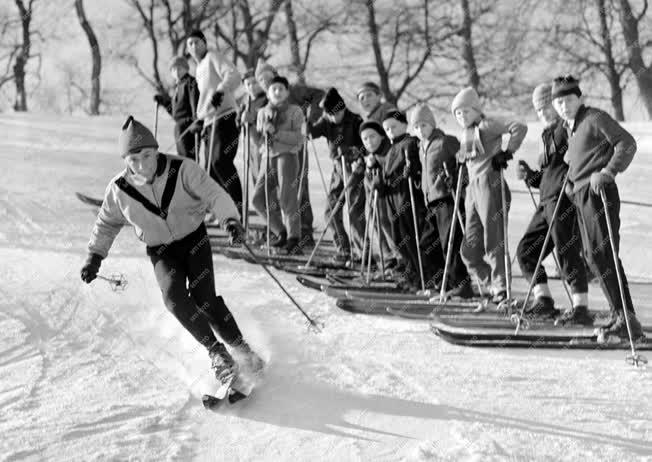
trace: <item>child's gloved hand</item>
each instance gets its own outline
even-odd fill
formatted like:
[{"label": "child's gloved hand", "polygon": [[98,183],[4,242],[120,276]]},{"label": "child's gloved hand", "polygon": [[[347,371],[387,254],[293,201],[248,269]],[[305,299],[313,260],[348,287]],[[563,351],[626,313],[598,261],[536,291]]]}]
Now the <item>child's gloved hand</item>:
[{"label": "child's gloved hand", "polygon": [[590,183],[591,189],[595,195],[599,195],[605,188],[607,186],[615,181],[615,178],[609,173],[604,170],[592,173],[590,179]]},{"label": "child's gloved hand", "polygon": [[535,173],[524,160],[519,160],[518,163],[517,174],[517,178],[520,180],[524,180],[527,184],[529,181]]},{"label": "child's gloved hand", "polygon": [[493,166],[494,170],[498,171],[506,169],[508,165],[507,162],[513,158],[513,154],[508,150],[498,152],[495,156],[493,156],[491,161]]},{"label": "child's gloved hand", "polygon": [[221,91],[217,91],[212,95],[211,100],[211,104],[213,107],[218,108],[222,103],[224,97],[224,93]]}]

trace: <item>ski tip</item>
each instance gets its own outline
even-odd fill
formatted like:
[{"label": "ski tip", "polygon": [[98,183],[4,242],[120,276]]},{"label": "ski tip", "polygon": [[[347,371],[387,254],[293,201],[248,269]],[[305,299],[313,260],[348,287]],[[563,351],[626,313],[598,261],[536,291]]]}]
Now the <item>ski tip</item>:
[{"label": "ski tip", "polygon": [[205,394],[202,397],[202,403],[205,409],[208,410],[214,410],[222,404],[223,400],[211,395]]},{"label": "ski tip", "polygon": [[228,400],[230,404],[234,404],[246,398],[248,398],[248,396],[250,396],[232,388],[231,392],[228,397]]}]

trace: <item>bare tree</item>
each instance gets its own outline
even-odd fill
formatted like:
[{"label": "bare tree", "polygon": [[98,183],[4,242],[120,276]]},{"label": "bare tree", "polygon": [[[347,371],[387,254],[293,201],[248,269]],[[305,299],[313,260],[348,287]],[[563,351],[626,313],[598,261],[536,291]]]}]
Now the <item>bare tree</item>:
[{"label": "bare tree", "polygon": [[158,0],[148,0],[146,3],[139,0],[126,0],[138,14],[152,47],[152,71],[153,75],[151,77],[143,70],[135,56],[130,54],[124,55],[133,66],[140,76],[144,79],[158,92],[163,93],[167,92],[166,87],[162,80],[159,68],[159,40],[155,26],[156,21],[155,14],[155,8]]},{"label": "bare tree", "polygon": [[646,64],[644,60],[644,56],[652,46],[652,40],[649,39],[644,41],[641,37],[641,31],[644,19],[645,20],[648,7],[648,0],[643,0],[640,12],[637,15],[633,10],[631,3],[627,0],[613,0],[618,6],[621,26],[623,30],[623,34],[627,48],[628,58],[628,65],[632,72],[639,88],[639,92],[645,107],[648,114],[648,118],[652,119],[652,64]]},{"label": "bare tree", "polygon": [[21,35],[22,39],[16,53],[13,68],[13,77],[16,88],[16,98],[14,108],[17,111],[27,111],[27,99],[25,83],[25,79],[26,73],[25,68],[30,58],[31,42],[31,34],[30,29],[32,18],[34,0],[28,0],[27,6],[23,0],[14,0],[19,12],[22,33]]},{"label": "bare tree", "polygon": [[79,22],[87,37],[89,43],[92,59],[91,84],[91,88],[89,106],[89,111],[90,115],[99,115],[100,96],[101,90],[100,84],[101,66],[101,55],[98,41],[93,29],[87,19],[84,9],[83,0],[75,0],[75,8]]}]

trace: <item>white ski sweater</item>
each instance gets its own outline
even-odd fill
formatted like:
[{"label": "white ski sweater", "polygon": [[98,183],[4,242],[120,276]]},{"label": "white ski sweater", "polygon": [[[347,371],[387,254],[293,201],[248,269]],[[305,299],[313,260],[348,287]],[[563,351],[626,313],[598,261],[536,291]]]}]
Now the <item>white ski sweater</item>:
[{"label": "white ski sweater", "polygon": [[[215,51],[208,51],[203,59],[197,64],[196,73],[196,80],[200,94],[197,106],[197,118],[204,120],[205,125],[211,124],[216,119],[237,111],[236,99],[235,101],[234,93],[240,84],[241,78],[239,73],[234,65],[221,54]],[[212,106],[211,99],[216,91],[221,91],[225,94],[222,103],[217,109]]]}]

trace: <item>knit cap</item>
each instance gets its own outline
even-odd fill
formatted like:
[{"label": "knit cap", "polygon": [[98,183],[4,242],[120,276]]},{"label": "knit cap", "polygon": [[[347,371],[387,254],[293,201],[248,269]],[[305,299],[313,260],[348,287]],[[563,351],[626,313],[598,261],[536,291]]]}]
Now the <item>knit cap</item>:
[{"label": "knit cap", "polygon": [[276,75],[275,77],[271,79],[270,84],[270,86],[275,83],[279,83],[283,85],[286,89],[286,90],[289,89],[289,84],[288,79],[282,76]]},{"label": "knit cap", "polygon": [[170,64],[170,69],[177,67],[184,68],[182,69],[188,70],[189,68],[188,62],[187,62],[186,58],[185,58],[181,56],[178,56],[171,59]]},{"label": "knit cap", "polygon": [[394,110],[390,110],[385,113],[382,119],[383,123],[386,120],[390,119],[394,119],[405,124],[407,124],[408,123],[405,114],[397,109],[392,109]]},{"label": "knit cap", "polygon": [[334,87],[329,88],[320,102],[319,105],[326,113],[333,114],[345,109],[346,105],[343,99],[339,93]]},{"label": "knit cap", "polygon": [[571,94],[576,94],[579,98],[582,94],[582,93],[579,87],[579,81],[571,75],[557,77],[553,80],[552,89],[552,93],[551,97],[553,99]]},{"label": "knit cap", "polygon": [[429,107],[425,104],[419,104],[411,111],[410,116],[410,124],[413,128],[418,122],[428,123],[434,127],[436,126],[436,122],[433,114]]},{"label": "knit cap", "polygon": [[364,82],[358,89],[355,96],[359,96],[361,92],[367,91],[371,91],[375,93],[380,95],[381,93],[379,86],[376,83],[372,82]]},{"label": "knit cap", "polygon": [[537,86],[534,90],[532,96],[532,101],[535,111],[537,111],[552,104],[552,85],[548,83],[544,83]]},{"label": "knit cap", "polygon": [[361,135],[364,130],[371,129],[375,131],[382,136],[386,136],[386,134],[382,126],[379,122],[373,120],[369,120],[364,122],[360,125],[359,132]]},{"label": "knit cap", "polygon": [[199,39],[203,41],[206,45],[207,41],[206,38],[202,31],[200,30],[194,30],[189,34],[188,38],[194,37]]},{"label": "knit cap", "polygon": [[470,87],[466,87],[459,92],[455,97],[452,103],[451,107],[451,111],[454,117],[456,110],[462,107],[470,107],[474,109],[479,112],[482,112],[482,107],[479,96],[477,92],[474,88]]},{"label": "knit cap", "polygon": [[257,79],[258,79],[260,75],[266,71],[272,72],[273,74],[278,75],[277,71],[274,67],[263,60],[262,59],[258,59],[257,64],[255,70],[255,75]]},{"label": "knit cap", "polygon": [[119,138],[119,150],[121,157],[125,158],[128,155],[147,147],[158,148],[159,146],[154,136],[150,130],[142,124],[136,120],[130,115],[123,125]]}]

